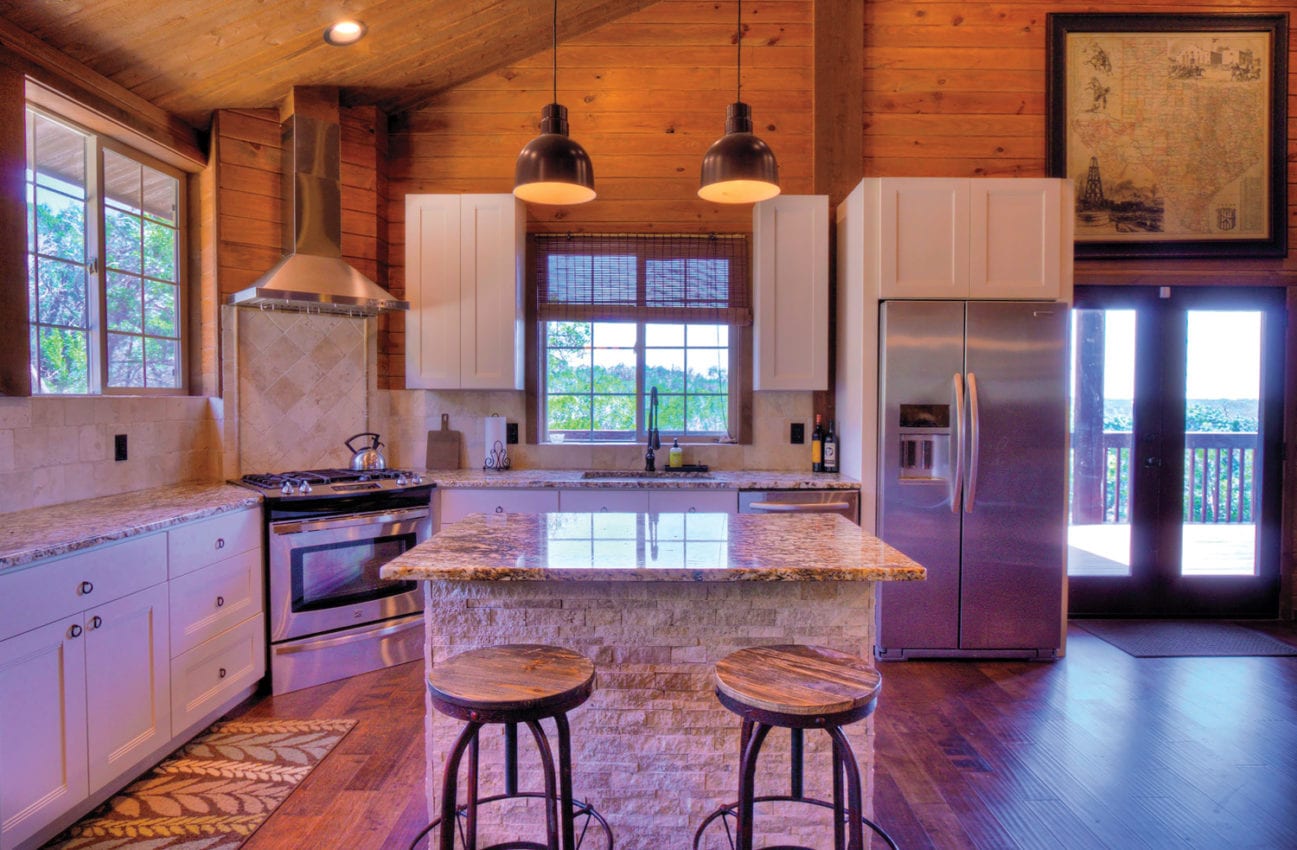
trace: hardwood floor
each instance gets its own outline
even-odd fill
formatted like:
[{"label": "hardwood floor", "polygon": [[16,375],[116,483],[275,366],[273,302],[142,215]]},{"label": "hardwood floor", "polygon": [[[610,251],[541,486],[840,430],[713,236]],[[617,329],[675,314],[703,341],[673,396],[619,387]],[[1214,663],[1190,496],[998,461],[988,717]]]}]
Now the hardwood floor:
[{"label": "hardwood floor", "polygon": [[[1297,657],[1136,659],[1082,630],[1071,628],[1066,658],[1055,663],[940,661],[899,662],[880,666],[884,682],[876,717],[875,815],[905,850],[975,848],[1297,848]],[[305,847],[392,850],[403,848],[427,820],[423,795],[423,684],[419,662],[253,703],[239,710],[244,716],[355,717],[360,724],[246,844],[246,850]],[[1297,644],[1292,624],[1271,624],[1265,630]]]}]

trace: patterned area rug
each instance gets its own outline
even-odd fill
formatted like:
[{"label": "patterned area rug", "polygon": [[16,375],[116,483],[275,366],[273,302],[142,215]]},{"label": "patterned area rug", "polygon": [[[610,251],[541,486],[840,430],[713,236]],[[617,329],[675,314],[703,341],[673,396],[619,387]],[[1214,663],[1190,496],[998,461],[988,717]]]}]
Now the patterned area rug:
[{"label": "patterned area rug", "polygon": [[44,847],[62,850],[112,850],[123,847],[139,850],[231,850],[240,846],[289,795],[355,725],[355,720],[262,720],[217,723]]},{"label": "patterned area rug", "polygon": [[1255,629],[1232,623],[1207,621],[1140,620],[1074,620],[1072,623],[1135,657],[1230,657],[1253,656],[1297,656],[1297,646],[1291,645]]}]

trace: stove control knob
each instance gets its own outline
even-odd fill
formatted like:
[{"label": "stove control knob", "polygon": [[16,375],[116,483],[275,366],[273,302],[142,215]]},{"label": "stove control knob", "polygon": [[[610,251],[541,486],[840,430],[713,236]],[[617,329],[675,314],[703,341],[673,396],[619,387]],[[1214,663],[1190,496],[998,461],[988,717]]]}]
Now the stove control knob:
[{"label": "stove control knob", "polygon": [[298,493],[302,495],[310,494],[312,491],[310,484],[305,480],[300,482],[298,489]]},{"label": "stove control knob", "polygon": [[398,473],[395,479],[396,486],[401,487],[407,486],[408,482],[409,483],[404,473]]},{"label": "stove control knob", "polygon": [[294,487],[291,481],[285,481],[280,488],[281,495],[288,496],[293,495]]},{"label": "stove control knob", "polygon": [[410,483],[417,485],[421,484],[423,481],[422,476],[417,473],[413,473],[410,479]]}]

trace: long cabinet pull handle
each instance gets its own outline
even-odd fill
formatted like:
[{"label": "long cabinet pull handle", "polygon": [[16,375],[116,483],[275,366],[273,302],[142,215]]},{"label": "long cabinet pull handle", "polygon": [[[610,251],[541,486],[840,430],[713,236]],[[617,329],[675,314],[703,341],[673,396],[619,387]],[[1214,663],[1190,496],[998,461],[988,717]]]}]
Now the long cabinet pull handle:
[{"label": "long cabinet pull handle", "polygon": [[955,409],[955,429],[951,436],[954,447],[953,473],[951,477],[951,512],[958,514],[960,510],[963,480],[963,450],[965,423],[964,418],[964,392],[962,374],[955,373],[952,380],[953,402]]},{"label": "long cabinet pull handle", "polygon": [[965,512],[970,513],[974,511],[975,496],[978,474],[980,450],[980,408],[978,398],[978,391],[975,373],[968,372],[968,394],[970,417],[970,432],[969,436],[970,454],[967,488],[967,495],[965,501]]}]

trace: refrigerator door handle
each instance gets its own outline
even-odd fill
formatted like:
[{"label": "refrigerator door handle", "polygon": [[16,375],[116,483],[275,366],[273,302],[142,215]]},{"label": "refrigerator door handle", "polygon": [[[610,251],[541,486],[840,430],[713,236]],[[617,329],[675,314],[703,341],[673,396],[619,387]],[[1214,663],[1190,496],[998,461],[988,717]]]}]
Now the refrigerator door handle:
[{"label": "refrigerator door handle", "polygon": [[956,514],[960,512],[963,478],[963,451],[965,424],[964,418],[965,412],[962,373],[955,373],[952,379],[953,405],[955,409],[955,429],[951,437],[954,446],[953,473],[951,477],[951,511]]},{"label": "refrigerator door handle", "polygon": [[970,420],[969,450],[970,454],[967,489],[967,493],[964,506],[965,512],[972,513],[974,509],[976,488],[978,473],[980,450],[980,413],[977,384],[975,373],[969,372],[967,377]]}]

